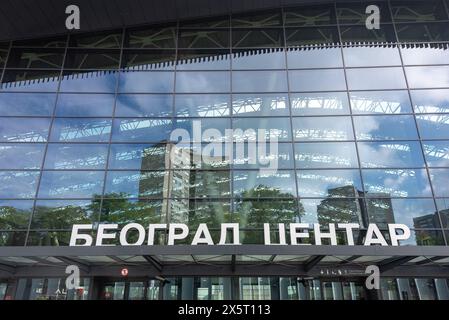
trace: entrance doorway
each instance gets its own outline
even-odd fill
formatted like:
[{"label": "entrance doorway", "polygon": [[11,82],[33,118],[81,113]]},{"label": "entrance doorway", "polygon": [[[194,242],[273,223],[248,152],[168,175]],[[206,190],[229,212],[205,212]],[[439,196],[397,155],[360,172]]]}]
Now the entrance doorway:
[{"label": "entrance doorway", "polygon": [[99,299],[104,300],[157,300],[161,299],[160,294],[160,281],[153,279],[110,279],[101,281],[99,293]]}]

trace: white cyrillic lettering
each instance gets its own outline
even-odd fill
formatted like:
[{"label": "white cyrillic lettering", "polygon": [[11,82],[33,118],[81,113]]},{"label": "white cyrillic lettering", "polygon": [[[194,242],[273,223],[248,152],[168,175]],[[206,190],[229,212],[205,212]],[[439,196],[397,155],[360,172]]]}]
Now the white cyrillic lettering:
[{"label": "white cyrillic lettering", "polygon": [[106,239],[115,239],[116,235],[116,232],[111,233],[109,234],[105,233],[105,230],[111,230],[116,229],[118,228],[118,224],[99,224],[96,241],[96,246],[113,246],[116,244],[103,244],[103,240]]},{"label": "white cyrillic lettering", "polygon": [[290,232],[291,244],[294,245],[310,245],[310,243],[298,243],[297,240],[299,238],[309,238],[309,234],[308,230],[304,232],[298,232],[297,229],[309,229],[309,224],[307,223],[291,223],[290,226]]},{"label": "white cyrillic lettering", "polygon": [[[392,246],[396,246],[400,245],[398,240],[408,240],[411,234],[410,230],[406,225],[402,224],[390,224],[388,225],[389,229],[390,237],[392,244]],[[398,235],[396,232],[397,228],[398,229],[403,231],[403,233]]]},{"label": "white cyrillic lettering", "polygon": [[338,228],[345,229],[346,236],[348,245],[353,246],[354,244],[354,242],[353,229],[357,229],[360,228],[360,225],[355,223],[340,223],[336,225]]},{"label": "white cyrillic lettering", "polygon": [[[185,239],[188,235],[189,230],[187,225],[185,224],[181,224],[176,223],[172,224],[169,224],[168,241],[168,245],[174,245],[174,241],[176,240],[180,240]],[[176,233],[177,228],[181,230],[181,233]]]},{"label": "white cyrillic lettering", "polygon": [[[279,223],[278,225],[279,241],[279,245],[284,245],[288,244],[286,242],[285,227],[283,223]],[[278,245],[276,244],[271,244],[270,227],[269,223],[264,223],[264,244],[267,245]]]},{"label": "white cyrillic lettering", "polygon": [[[145,239],[145,228],[141,225],[137,223],[129,223],[123,227],[120,233],[120,244],[123,246],[131,246],[135,245],[139,246],[142,245]],[[134,243],[128,243],[127,238],[127,234],[130,229],[135,229],[138,231],[139,237],[138,235],[138,240]]]},{"label": "white cyrillic lettering", "polygon": [[224,245],[226,244],[227,234],[227,229],[234,229],[232,230],[233,236],[233,242],[232,244],[236,245],[240,245],[239,236],[239,224],[237,223],[222,223],[221,226],[219,245]]},{"label": "white cyrillic lettering", "polygon": [[[92,224],[74,224],[72,227],[71,237],[70,239],[69,246],[91,246],[93,242],[93,237],[87,234],[78,234],[79,229],[80,230],[92,230],[93,226]],[[86,241],[82,244],[77,244],[77,240],[83,240]]]},{"label": "white cyrillic lettering", "polygon": [[[211,235],[206,224],[202,223],[200,223],[198,228],[192,241],[192,245],[197,245],[203,243],[209,245],[214,245]],[[204,236],[201,235],[205,234],[204,235]]]},{"label": "white cyrillic lettering", "polygon": [[165,229],[167,228],[167,224],[151,224],[149,225],[148,238],[148,245],[154,245],[155,230],[158,229]]},{"label": "white cyrillic lettering", "polygon": [[314,223],[314,229],[315,245],[320,245],[322,244],[321,239],[326,238],[330,239],[331,243],[331,245],[337,245],[337,240],[336,235],[335,224],[331,223],[329,225],[329,231],[328,233],[324,233],[320,231],[320,224],[316,223]]},{"label": "white cyrillic lettering", "polygon": [[[383,246],[388,246],[388,245],[385,239],[376,224],[369,224],[368,229],[367,231],[364,246],[369,246],[373,244],[380,244]],[[375,238],[372,237],[375,235]]]}]

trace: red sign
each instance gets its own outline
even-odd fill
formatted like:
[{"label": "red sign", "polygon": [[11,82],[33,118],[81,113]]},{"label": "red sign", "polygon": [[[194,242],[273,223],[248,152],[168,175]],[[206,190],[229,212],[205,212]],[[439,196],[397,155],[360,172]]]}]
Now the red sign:
[{"label": "red sign", "polygon": [[127,268],[123,268],[121,271],[121,275],[123,276],[127,276],[128,274],[128,269]]}]

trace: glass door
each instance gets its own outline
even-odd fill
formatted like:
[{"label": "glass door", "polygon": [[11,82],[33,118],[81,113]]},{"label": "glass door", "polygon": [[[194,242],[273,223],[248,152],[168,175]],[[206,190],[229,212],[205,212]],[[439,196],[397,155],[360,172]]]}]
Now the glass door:
[{"label": "glass door", "polygon": [[108,280],[104,282],[101,286],[100,293],[100,299],[103,300],[158,300],[160,291],[160,282],[156,280],[135,279],[123,280],[121,279],[116,281],[112,280]]}]

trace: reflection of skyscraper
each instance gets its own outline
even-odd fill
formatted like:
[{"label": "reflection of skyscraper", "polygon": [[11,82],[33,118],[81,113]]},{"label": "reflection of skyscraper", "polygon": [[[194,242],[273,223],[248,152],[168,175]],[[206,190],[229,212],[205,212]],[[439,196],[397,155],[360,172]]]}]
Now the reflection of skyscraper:
[{"label": "reflection of skyscraper", "polygon": [[358,223],[363,226],[362,211],[361,207],[362,205],[361,199],[359,196],[359,191],[352,185],[345,186],[331,189],[328,190],[328,196],[326,200],[321,201],[317,208],[318,221],[320,224],[335,223]]},{"label": "reflection of skyscraper", "polygon": [[[415,229],[440,229],[440,216],[443,227],[447,227],[449,219],[449,210],[447,209],[430,214],[413,218],[413,224]],[[423,245],[432,245],[442,243],[444,242],[443,235],[441,231],[437,230],[415,230],[415,237],[418,244]]]},{"label": "reflection of skyscraper", "polygon": [[385,227],[386,224],[395,223],[395,221],[392,202],[390,197],[385,197],[385,193],[378,194],[370,193],[371,198],[364,200],[366,201],[366,205],[368,216],[369,222],[376,224],[380,227]]}]

